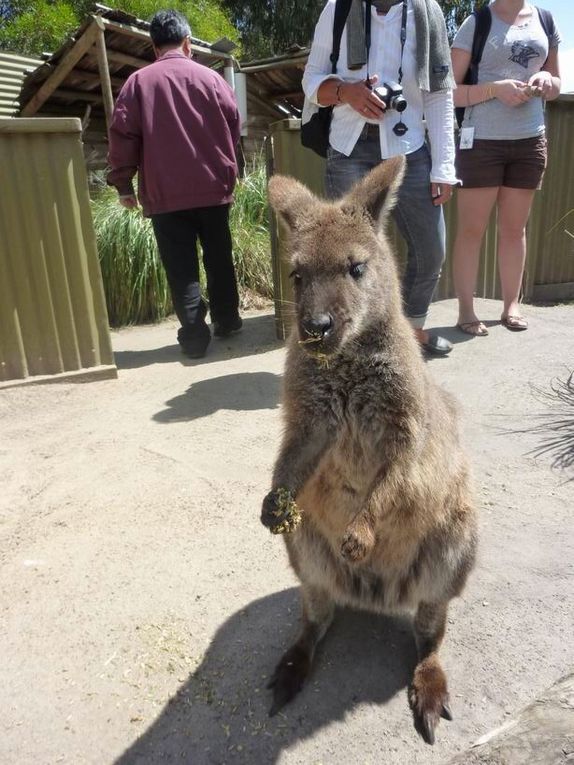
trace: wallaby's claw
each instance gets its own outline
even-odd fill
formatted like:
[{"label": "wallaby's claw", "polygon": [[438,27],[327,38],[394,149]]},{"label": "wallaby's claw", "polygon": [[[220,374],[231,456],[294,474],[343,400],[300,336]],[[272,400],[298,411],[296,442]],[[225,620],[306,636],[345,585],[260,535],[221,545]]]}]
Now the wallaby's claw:
[{"label": "wallaby's claw", "polygon": [[415,670],[415,676],[409,691],[409,701],[413,713],[415,728],[425,742],[431,745],[435,743],[435,731],[441,718],[451,721],[452,717],[446,683],[442,669],[429,672],[425,675]]},{"label": "wallaby's claw", "polygon": [[355,532],[351,531],[345,534],[342,541],[340,551],[342,556],[350,563],[357,563],[363,561],[366,557],[370,550],[370,545]]}]

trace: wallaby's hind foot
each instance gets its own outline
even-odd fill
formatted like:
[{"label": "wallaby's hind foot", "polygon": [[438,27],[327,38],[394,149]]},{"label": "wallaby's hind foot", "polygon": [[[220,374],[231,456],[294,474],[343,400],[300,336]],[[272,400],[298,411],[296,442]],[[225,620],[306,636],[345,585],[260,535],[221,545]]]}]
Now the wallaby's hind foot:
[{"label": "wallaby's hind foot", "polygon": [[436,656],[422,661],[417,665],[409,691],[409,701],[413,713],[415,728],[425,741],[427,743],[432,745],[435,741],[435,730],[441,717],[447,720],[452,720],[452,714],[450,709],[446,678]]},{"label": "wallaby's hind foot", "polygon": [[288,649],[279,662],[267,687],[273,690],[273,701],[269,714],[273,716],[299,693],[311,671],[316,647],[325,634],[332,621],[334,613],[334,604],[328,594],[319,588],[303,586],[302,591],[303,608],[302,631],[296,642]]},{"label": "wallaby's hind foot", "polygon": [[450,708],[446,676],[439,662],[438,650],[445,633],[448,603],[423,603],[419,605],[414,621],[414,631],[418,654],[418,661],[409,691],[409,701],[414,717],[414,723],[417,731],[428,744],[435,744],[435,731],[440,719],[453,720]]},{"label": "wallaby's hind foot", "polygon": [[300,692],[311,670],[312,662],[312,654],[297,642],[283,656],[277,665],[273,675],[267,687],[273,690],[273,701],[269,713],[270,717],[274,716]]}]

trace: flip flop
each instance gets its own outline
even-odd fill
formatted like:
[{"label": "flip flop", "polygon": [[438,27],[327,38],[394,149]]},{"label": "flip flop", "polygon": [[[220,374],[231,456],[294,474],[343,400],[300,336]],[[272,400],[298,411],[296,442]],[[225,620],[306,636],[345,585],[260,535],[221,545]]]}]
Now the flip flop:
[{"label": "flip flop", "polygon": [[511,331],[523,331],[528,329],[528,320],[523,317],[514,315],[508,315],[506,316],[501,316],[501,324]]},{"label": "flip flop", "polygon": [[[481,320],[476,320],[475,321],[459,323],[455,326],[464,333],[474,337],[481,336],[486,336],[489,334],[488,330]],[[476,327],[476,332],[471,330]]]}]

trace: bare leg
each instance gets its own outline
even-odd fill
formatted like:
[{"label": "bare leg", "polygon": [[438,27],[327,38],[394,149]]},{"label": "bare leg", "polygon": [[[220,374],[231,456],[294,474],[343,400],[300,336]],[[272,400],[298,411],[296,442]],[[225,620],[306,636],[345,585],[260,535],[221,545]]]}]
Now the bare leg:
[{"label": "bare leg", "polygon": [[446,677],[438,658],[438,650],[445,633],[448,603],[420,603],[415,617],[414,626],[418,655],[418,661],[409,692],[409,699],[415,722],[416,729],[427,743],[433,744],[435,740],[435,730],[441,717],[450,720],[452,716],[450,711]]},{"label": "bare leg", "polygon": [[472,334],[475,328],[469,325],[477,321],[476,328],[480,332],[480,324],[475,312],[473,302],[482,240],[500,187],[489,187],[487,188],[461,189],[457,190],[457,230],[453,252],[453,281],[459,304],[458,324],[470,326],[464,328]]},{"label": "bare leg", "polygon": [[526,255],[526,236],[525,231],[535,191],[528,189],[521,189],[501,187],[498,199],[498,261],[503,301],[503,316],[521,316],[519,302]]},{"label": "bare leg", "polygon": [[269,715],[273,716],[284,706],[293,699],[301,689],[311,670],[316,647],[325,634],[331,623],[334,612],[334,604],[327,592],[313,587],[302,585],[302,603],[303,609],[301,634],[295,643],[288,649],[279,662],[269,683],[268,687],[273,689],[273,702]]}]

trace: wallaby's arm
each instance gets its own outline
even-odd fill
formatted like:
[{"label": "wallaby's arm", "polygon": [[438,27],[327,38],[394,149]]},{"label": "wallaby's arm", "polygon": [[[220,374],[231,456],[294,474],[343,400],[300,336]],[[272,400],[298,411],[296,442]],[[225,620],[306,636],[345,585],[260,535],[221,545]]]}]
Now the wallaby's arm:
[{"label": "wallaby's arm", "polygon": [[289,498],[294,501],[299,491],[315,470],[327,447],[329,441],[328,432],[326,427],[307,420],[302,416],[296,429],[290,428],[285,438],[275,465],[272,482],[272,488],[263,501],[261,520],[264,525],[271,528],[277,525],[279,516],[277,514],[280,509],[280,498],[286,491]]},{"label": "wallaby's arm", "polygon": [[393,465],[404,464],[411,459],[417,446],[417,441],[409,427],[401,428],[391,428],[383,425],[379,433],[366,435],[364,443],[372,443],[372,448],[368,450],[358,469],[358,482],[365,487],[363,506],[347,525],[341,543],[341,554],[351,562],[358,562],[364,560],[374,547],[376,540],[375,532],[377,516],[371,500],[375,488],[382,485],[389,478]]}]

